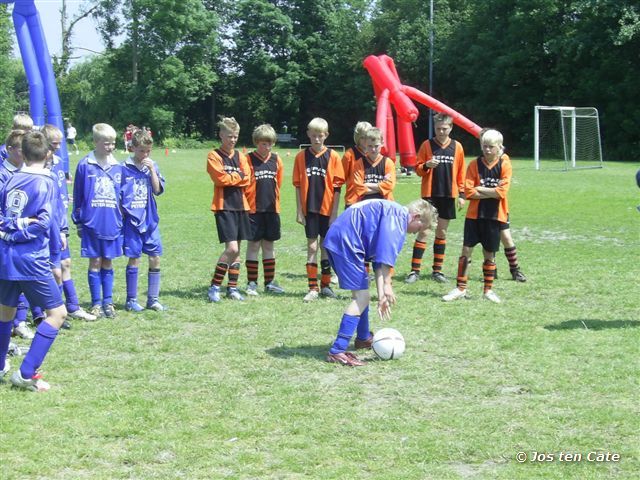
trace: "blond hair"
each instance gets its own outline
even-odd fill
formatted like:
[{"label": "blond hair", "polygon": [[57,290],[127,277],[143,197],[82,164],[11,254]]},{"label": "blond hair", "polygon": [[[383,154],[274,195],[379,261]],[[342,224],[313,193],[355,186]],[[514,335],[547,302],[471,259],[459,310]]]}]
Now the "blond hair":
[{"label": "blond hair", "polygon": [[438,218],[438,214],[435,207],[425,200],[421,199],[417,199],[406,205],[406,207],[410,214],[417,214],[420,218],[421,222],[426,229],[433,230],[437,224]]},{"label": "blond hair", "polygon": [[10,132],[5,141],[5,145],[12,148],[21,147],[22,140],[26,132],[21,129],[15,129]]},{"label": "blond hair", "polygon": [[363,139],[367,131],[368,130],[372,128],[372,126],[369,122],[363,121],[359,121],[356,125],[354,129],[354,136],[353,136],[355,144],[357,145],[360,140]]},{"label": "blond hair", "polygon": [[220,121],[216,124],[220,131],[225,131],[233,133],[239,133],[240,127],[238,123],[234,117],[226,117],[220,116]]},{"label": "blond hair", "polygon": [[132,135],[131,144],[133,147],[144,146],[153,146],[153,138],[151,133],[147,130],[141,129],[135,130]]},{"label": "blond hair", "polygon": [[481,148],[483,145],[498,146],[501,152],[505,151],[504,150],[503,143],[503,135],[497,130],[488,128],[480,131],[480,139],[479,137]]},{"label": "blond hair", "polygon": [[453,117],[449,115],[442,113],[438,112],[433,115],[433,119],[434,125],[437,123],[445,123],[451,125],[453,124]]},{"label": "blond hair", "polygon": [[13,118],[13,130],[20,130],[29,131],[33,129],[34,125],[33,119],[29,115],[25,113],[17,113]]},{"label": "blond hair", "polygon": [[379,128],[372,127],[366,131],[363,137],[365,140],[369,141],[373,141],[383,143],[384,141],[382,132]]},{"label": "blond hair", "polygon": [[60,129],[56,126],[52,124],[45,124],[40,130],[45,136],[49,142],[51,142],[57,139],[61,140],[63,135]]},{"label": "blond hair", "polygon": [[307,127],[307,131],[316,131],[329,134],[329,128],[328,123],[325,119],[318,117],[314,117],[309,123]]},{"label": "blond hair", "polygon": [[108,124],[104,123],[98,123],[92,126],[92,130],[93,138],[94,142],[101,140],[115,140],[117,135],[115,129]]},{"label": "blond hair", "polygon": [[277,135],[273,127],[269,124],[263,124],[258,126],[253,130],[252,137],[253,142],[256,147],[259,142],[267,141],[275,145],[277,139]]}]

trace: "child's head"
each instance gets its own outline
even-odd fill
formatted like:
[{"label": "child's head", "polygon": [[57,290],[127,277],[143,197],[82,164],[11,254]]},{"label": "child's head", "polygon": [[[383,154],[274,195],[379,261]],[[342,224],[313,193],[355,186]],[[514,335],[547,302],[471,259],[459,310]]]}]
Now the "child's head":
[{"label": "child's head", "polygon": [[273,127],[268,124],[262,124],[255,128],[252,134],[252,139],[258,153],[263,157],[267,156],[270,152],[277,139],[277,135]]},{"label": "child's head", "polygon": [[40,130],[45,136],[50,145],[52,152],[57,151],[60,147],[62,140],[63,136],[61,130],[57,126],[50,124],[45,124]]},{"label": "child's head", "polygon": [[217,125],[219,129],[219,137],[222,142],[221,148],[228,151],[233,150],[237,142],[240,130],[240,126],[234,117],[220,117],[220,120]]},{"label": "child's head", "polygon": [[481,131],[480,138],[480,143],[483,154],[486,156],[494,157],[502,154],[504,150],[503,143],[503,135],[498,131],[494,129],[486,129]]},{"label": "child's head", "polygon": [[24,130],[25,132],[29,131],[33,129],[34,123],[32,119],[28,114],[24,113],[17,113],[13,118],[13,130]]},{"label": "child's head", "polygon": [[26,132],[23,130],[12,130],[9,134],[5,141],[9,161],[16,167],[20,167],[23,163],[22,146],[22,141],[24,136]]},{"label": "child's head", "polygon": [[420,231],[432,230],[436,225],[438,220],[437,210],[428,201],[421,199],[417,199],[408,204],[406,207],[410,215],[410,219],[407,229],[407,233],[416,233]]},{"label": "child's head", "polygon": [[384,143],[382,132],[379,128],[371,127],[364,134],[362,138],[364,145],[365,153],[369,160],[374,161],[379,155],[382,147]]},{"label": "child's head", "polygon": [[437,140],[441,143],[449,139],[450,134],[453,126],[453,119],[451,116],[441,113],[437,113],[433,116],[435,135]]},{"label": "child's head", "polygon": [[307,134],[313,149],[320,150],[324,146],[324,142],[329,134],[329,130],[327,121],[321,118],[317,117],[312,119],[309,123],[307,127]]},{"label": "child's head", "polygon": [[24,134],[21,145],[24,158],[27,165],[38,164],[44,165],[50,153],[50,146],[48,140],[42,132],[36,131],[32,131]]},{"label": "child's head", "polygon": [[95,147],[94,152],[96,156],[101,158],[109,156],[115,149],[116,132],[111,126],[105,123],[97,123],[92,127],[93,140]]},{"label": "child's head", "polygon": [[369,122],[363,121],[357,123],[354,129],[354,141],[357,146],[362,148],[364,146],[361,143],[367,130],[371,129],[373,127]]},{"label": "child's head", "polygon": [[153,143],[153,138],[148,130],[140,129],[133,132],[131,140],[131,144],[132,148],[133,156],[136,161],[140,162],[149,156],[152,149]]}]

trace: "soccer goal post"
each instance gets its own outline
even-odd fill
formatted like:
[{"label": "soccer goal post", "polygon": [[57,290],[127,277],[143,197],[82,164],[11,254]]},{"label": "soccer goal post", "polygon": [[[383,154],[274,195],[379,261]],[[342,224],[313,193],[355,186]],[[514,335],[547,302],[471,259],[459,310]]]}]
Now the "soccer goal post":
[{"label": "soccer goal post", "polygon": [[556,169],[565,170],[587,168],[602,168],[603,164],[598,109],[591,107],[542,106],[534,106],[534,157],[536,170],[545,169]]}]

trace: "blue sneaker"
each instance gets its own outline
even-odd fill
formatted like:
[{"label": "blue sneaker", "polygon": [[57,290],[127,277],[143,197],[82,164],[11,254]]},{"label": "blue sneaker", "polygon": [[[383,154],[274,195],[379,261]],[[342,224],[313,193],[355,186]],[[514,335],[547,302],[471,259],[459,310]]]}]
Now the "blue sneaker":
[{"label": "blue sneaker", "polygon": [[126,311],[140,312],[144,310],[142,306],[137,302],[137,299],[130,299],[126,301],[125,308]]},{"label": "blue sneaker", "polygon": [[149,309],[156,311],[163,311],[167,310],[165,306],[161,304],[157,298],[151,298],[147,300],[146,308]]},{"label": "blue sneaker", "polygon": [[221,300],[220,291],[220,287],[218,286],[213,285],[209,288],[208,293],[208,297],[211,303],[212,302],[217,303]]}]

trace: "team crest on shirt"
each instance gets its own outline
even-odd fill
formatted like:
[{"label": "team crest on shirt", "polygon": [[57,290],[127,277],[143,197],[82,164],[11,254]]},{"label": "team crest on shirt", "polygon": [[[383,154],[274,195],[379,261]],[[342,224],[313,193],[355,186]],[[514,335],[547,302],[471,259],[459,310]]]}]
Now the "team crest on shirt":
[{"label": "team crest on shirt", "polygon": [[133,184],[133,199],[131,203],[132,208],[136,209],[139,208],[145,208],[147,203],[148,193],[148,184],[147,179],[135,178]]},{"label": "team crest on shirt", "polygon": [[58,185],[61,189],[62,187],[66,181],[65,171],[58,171],[58,176],[57,174],[58,180]]},{"label": "team crest on shirt", "polygon": [[29,198],[28,194],[24,191],[20,190],[11,190],[8,194],[6,200],[6,210],[9,217],[17,218],[21,217],[22,213],[24,209],[27,204]]},{"label": "team crest on shirt", "polygon": [[95,200],[104,202],[105,201],[111,201],[115,202],[116,198],[115,186],[110,178],[106,176],[102,176],[97,178],[94,186]]}]

